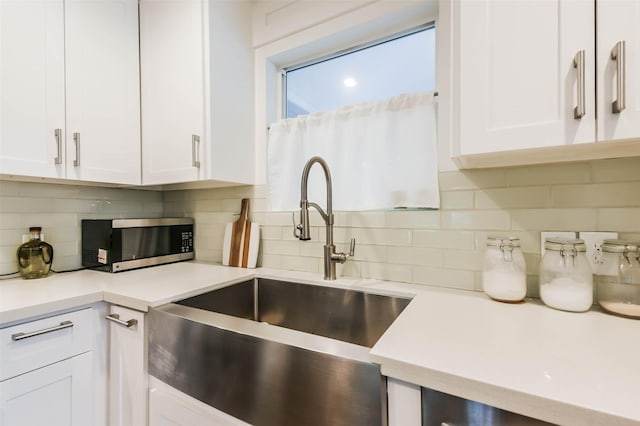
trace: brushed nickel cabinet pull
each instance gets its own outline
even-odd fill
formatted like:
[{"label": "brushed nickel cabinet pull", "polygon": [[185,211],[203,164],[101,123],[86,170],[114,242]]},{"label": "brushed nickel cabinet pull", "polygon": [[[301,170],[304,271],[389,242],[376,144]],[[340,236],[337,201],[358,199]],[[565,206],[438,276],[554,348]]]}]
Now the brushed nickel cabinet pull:
[{"label": "brushed nickel cabinet pull", "polygon": [[581,50],[576,53],[573,62],[573,67],[576,68],[577,76],[577,104],[574,110],[574,119],[580,119],[586,114],[585,93],[585,50]]},{"label": "brushed nickel cabinet pull", "polygon": [[611,59],[616,61],[616,82],[617,98],[612,103],[612,112],[615,114],[622,112],[626,106],[626,97],[625,93],[626,87],[626,74],[625,70],[626,64],[625,41],[618,41],[611,52]]},{"label": "brushed nickel cabinet pull", "polygon": [[199,155],[199,151],[200,137],[196,134],[192,135],[192,163],[193,167],[198,168],[200,167]]},{"label": "brushed nickel cabinet pull", "polygon": [[127,321],[121,320],[119,314],[111,314],[104,317],[108,320],[123,326],[130,328],[136,325],[137,325],[138,321],[137,319],[131,319]]},{"label": "brushed nickel cabinet pull", "polygon": [[32,332],[26,333],[21,332],[12,335],[11,337],[13,341],[18,341],[29,338],[57,331],[64,329],[73,327],[74,325],[72,321],[62,321],[59,325],[40,330]]},{"label": "brushed nickel cabinet pull", "polygon": [[74,167],[76,167],[80,166],[80,133],[78,132],[74,132],[73,135],[73,139],[75,143],[75,148],[76,154],[75,158],[73,162]]},{"label": "brushed nickel cabinet pull", "polygon": [[61,136],[62,132],[60,128],[58,128],[54,130],[54,135],[56,140],[57,148],[57,157],[54,158],[54,164],[62,164],[62,143]]}]

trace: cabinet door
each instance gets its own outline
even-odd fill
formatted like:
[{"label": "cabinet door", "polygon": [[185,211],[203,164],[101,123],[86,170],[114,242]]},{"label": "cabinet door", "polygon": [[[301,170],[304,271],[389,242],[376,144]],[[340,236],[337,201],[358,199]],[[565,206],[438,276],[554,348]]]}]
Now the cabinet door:
[{"label": "cabinet door", "polygon": [[138,14],[137,0],[65,0],[65,24],[67,101],[66,105],[67,119],[67,178],[112,183],[140,184],[140,136]]},{"label": "cabinet door", "polygon": [[0,382],[0,425],[4,426],[23,425],[48,425],[53,426],[64,425],[83,426],[92,424],[93,420],[92,414],[93,400],[92,365],[92,351],[82,354],[30,372],[5,381]]},{"label": "cabinet door", "polygon": [[64,107],[65,98],[64,75],[64,45],[63,4],[62,0],[43,1],[1,0],[0,8],[0,173],[44,177],[64,177],[64,164],[57,164],[56,157],[63,163],[64,153],[64,128],[65,124]]},{"label": "cabinet door", "polygon": [[112,426],[147,425],[147,365],[145,353],[144,314],[140,312],[116,306],[111,306],[110,315],[116,314],[121,321],[137,320],[137,324],[130,327],[114,322],[109,321],[109,417],[108,424]]},{"label": "cabinet door", "polygon": [[197,0],[141,0],[140,6],[141,82],[142,116],[143,179],[143,184],[158,184],[199,180],[203,162],[199,168],[195,162],[200,158],[202,148],[193,135],[204,141],[204,101],[205,97],[204,68],[204,22],[203,3]]},{"label": "cabinet door", "polygon": [[[458,75],[454,73],[453,80],[458,93],[454,101],[458,106],[457,128],[454,132],[453,155],[460,155],[564,145],[595,141],[594,62],[594,4],[589,1],[544,1],[528,0],[515,2],[484,0],[464,0],[452,3],[454,48]],[[574,58],[581,49],[585,51],[585,91],[586,113],[581,119],[574,119],[574,110],[577,100],[577,70],[574,66]]]},{"label": "cabinet door", "polygon": [[150,380],[149,403],[149,426],[207,426],[211,425],[224,426],[248,426],[250,425],[221,411],[189,396],[154,378]]},{"label": "cabinet door", "polygon": [[[640,2],[624,0],[597,0],[597,8],[598,30],[597,37],[598,65],[598,140],[603,141],[640,138]],[[622,62],[612,59],[612,52],[619,42],[624,42],[625,48],[623,73],[618,73],[618,65],[623,66]],[[622,96],[625,100],[625,108],[619,112],[614,112],[613,103]],[[622,93],[618,92],[618,78],[622,79]]]}]

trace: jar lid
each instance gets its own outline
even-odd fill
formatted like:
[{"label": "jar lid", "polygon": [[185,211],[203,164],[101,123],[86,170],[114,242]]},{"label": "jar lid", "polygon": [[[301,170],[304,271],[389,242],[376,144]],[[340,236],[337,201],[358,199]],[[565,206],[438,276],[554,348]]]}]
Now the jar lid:
[{"label": "jar lid", "polygon": [[579,252],[586,252],[586,246],[583,239],[578,239],[551,238],[546,238],[544,246],[546,250],[558,251],[565,250],[575,250]]},{"label": "jar lid", "polygon": [[603,241],[602,248],[603,252],[618,253],[624,253],[625,251],[629,251],[634,252],[639,250],[640,246],[640,242],[638,241],[623,240],[613,239],[608,239]]},{"label": "jar lid", "polygon": [[509,237],[491,235],[487,237],[486,246],[493,246],[500,247],[498,246],[515,247],[520,247],[520,239],[517,237],[507,236]]},{"label": "jar lid", "polygon": [[42,228],[40,227],[30,227],[29,230],[30,232],[34,232],[36,231],[40,232]]}]

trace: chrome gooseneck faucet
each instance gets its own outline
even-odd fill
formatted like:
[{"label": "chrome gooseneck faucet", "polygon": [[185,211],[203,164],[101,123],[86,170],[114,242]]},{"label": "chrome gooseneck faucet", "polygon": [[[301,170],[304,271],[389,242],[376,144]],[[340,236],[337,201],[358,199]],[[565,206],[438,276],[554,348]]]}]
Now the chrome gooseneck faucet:
[{"label": "chrome gooseneck faucet", "polygon": [[[318,156],[315,156],[308,160],[303,170],[301,186],[300,215],[300,224],[296,225],[294,220],[294,236],[300,240],[305,241],[310,240],[309,212],[308,206],[314,207],[320,214],[325,222],[326,232],[326,243],[324,246],[324,279],[329,280],[336,280],[336,262],[343,263],[350,257],[354,255],[355,247],[355,239],[351,240],[350,250],[349,254],[335,252],[335,246],[333,242],[333,229],[334,219],[332,209],[332,184],[329,168],[325,160]],[[327,199],[327,211],[326,214],[318,204],[308,201],[307,196],[308,177],[311,167],[316,163],[320,164],[325,174]]]}]

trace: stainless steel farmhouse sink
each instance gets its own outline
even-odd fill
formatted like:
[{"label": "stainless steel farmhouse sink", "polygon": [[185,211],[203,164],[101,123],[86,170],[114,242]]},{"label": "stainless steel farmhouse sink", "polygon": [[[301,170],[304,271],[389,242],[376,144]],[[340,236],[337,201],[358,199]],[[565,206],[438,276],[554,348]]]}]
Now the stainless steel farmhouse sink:
[{"label": "stainless steel farmhouse sink", "polygon": [[380,295],[339,288],[257,278],[149,310],[149,373],[164,382],[226,413],[257,426],[310,425],[387,425],[386,382],[378,365],[369,361],[369,350],[407,305],[411,298]]}]

